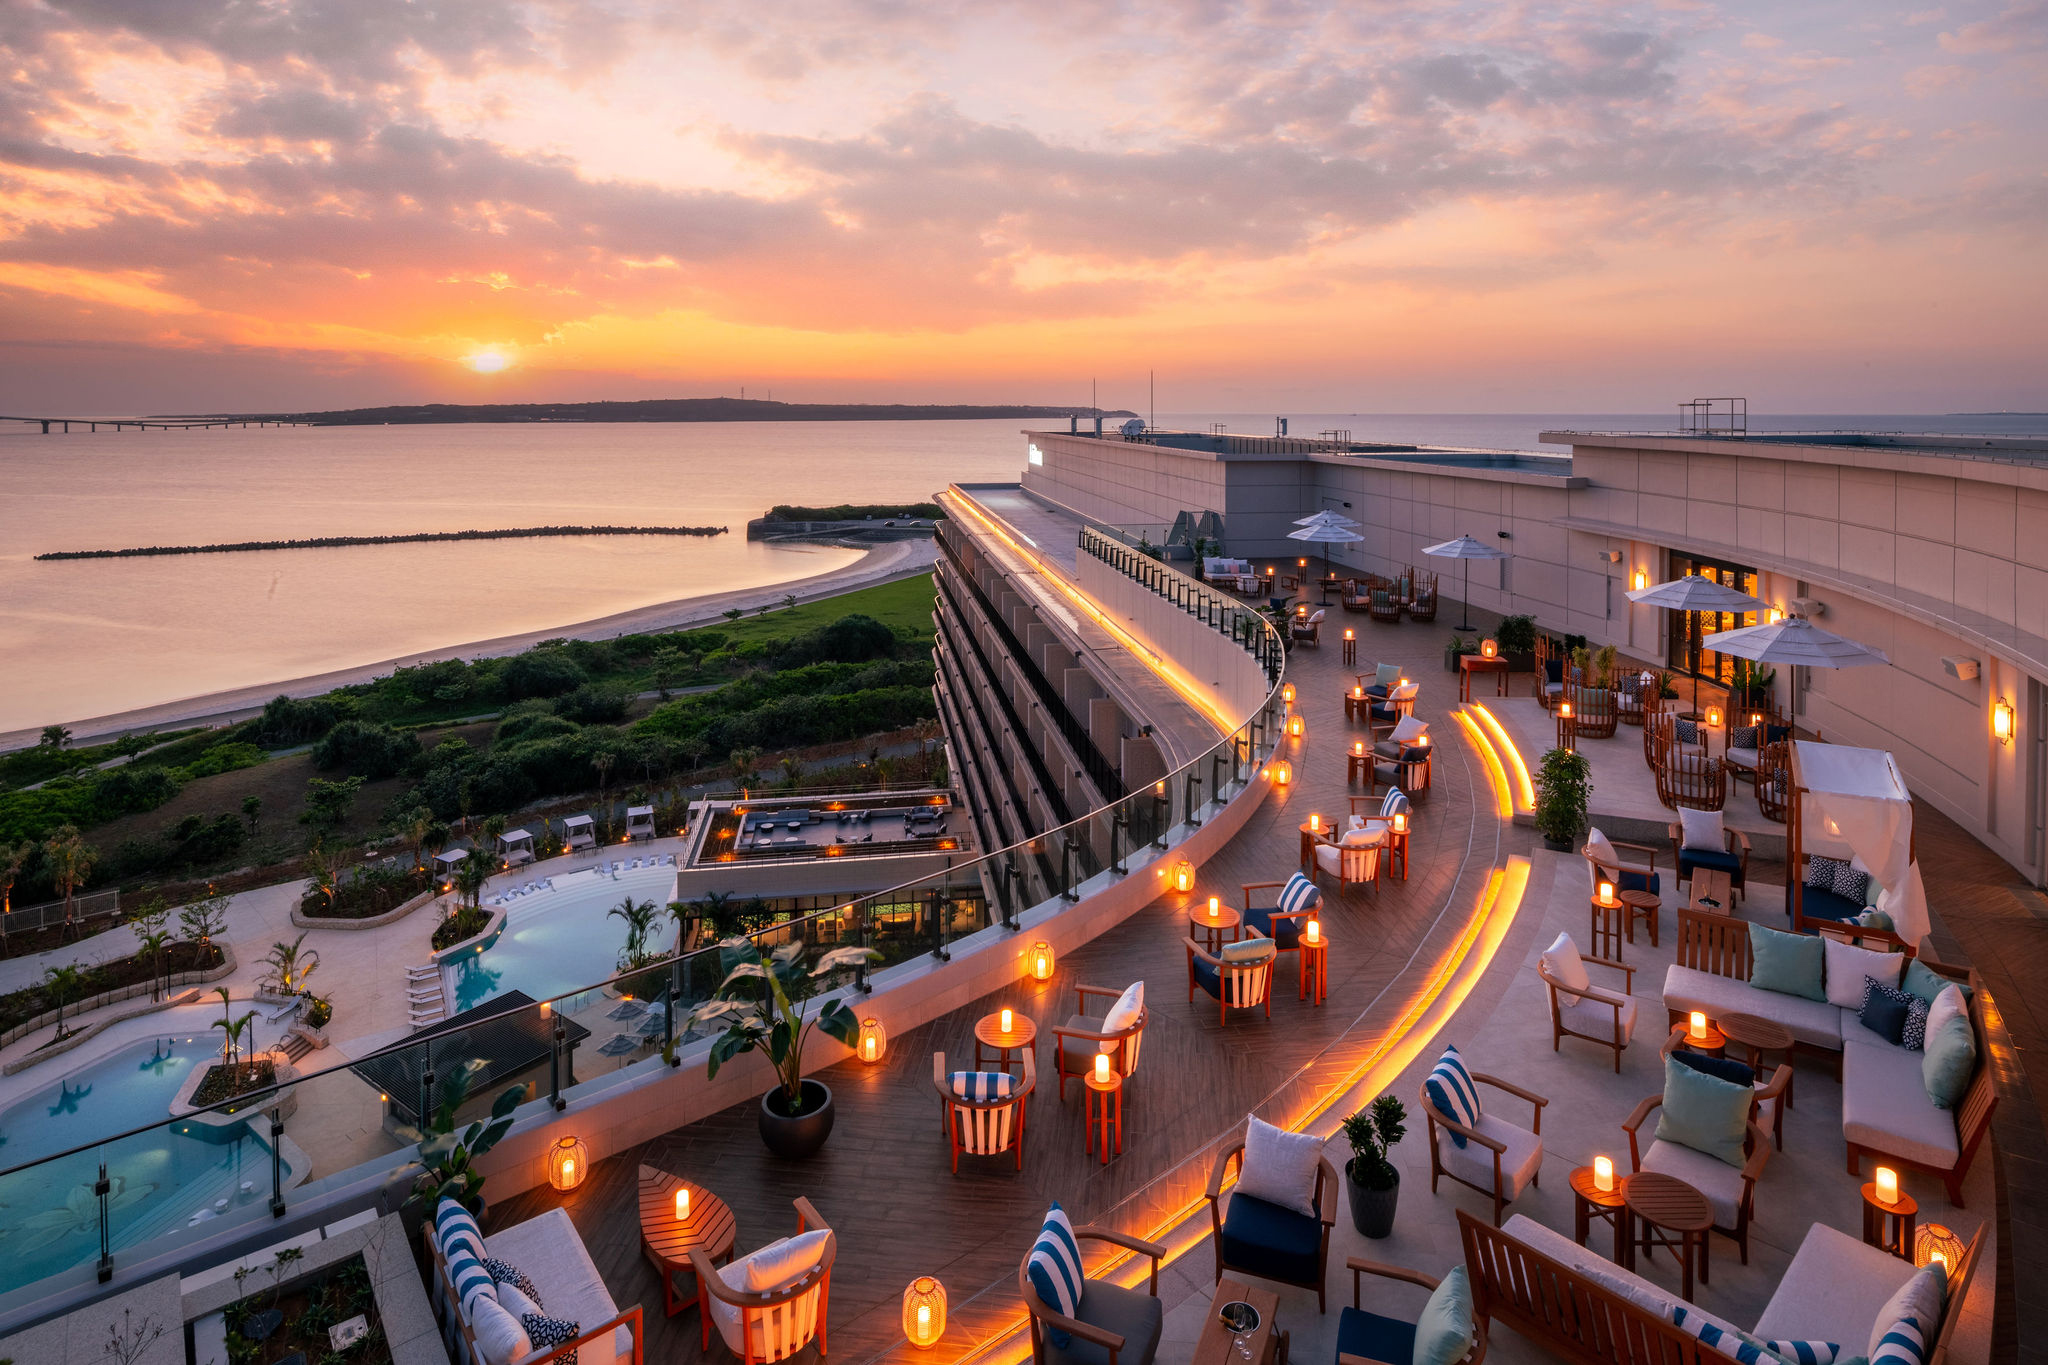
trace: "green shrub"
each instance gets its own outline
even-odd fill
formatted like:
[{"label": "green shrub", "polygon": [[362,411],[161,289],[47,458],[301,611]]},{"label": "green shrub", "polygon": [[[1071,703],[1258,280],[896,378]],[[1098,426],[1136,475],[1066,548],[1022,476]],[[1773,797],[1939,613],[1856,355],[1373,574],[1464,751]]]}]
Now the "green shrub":
[{"label": "green shrub", "polygon": [[330,695],[297,700],[281,695],[266,705],[262,714],[254,723],[253,739],[258,743],[270,747],[286,747],[310,742],[323,735],[356,709],[353,698]]},{"label": "green shrub", "polygon": [[268,754],[257,745],[236,741],[214,744],[177,771],[187,781],[255,766],[267,760]]},{"label": "green shrub", "polygon": [[505,661],[500,670],[499,680],[507,697],[515,701],[531,697],[553,698],[568,693],[589,680],[585,670],[564,653],[554,650],[535,650]]},{"label": "green shrub", "polygon": [[389,778],[403,771],[421,756],[421,746],[416,736],[394,730],[389,726],[358,720],[346,720],[334,727],[313,748],[313,760],[321,770],[338,770],[373,780]]},{"label": "green shrub", "polygon": [[623,689],[585,684],[555,700],[554,707],[558,717],[578,725],[617,723],[625,718],[629,697]]}]

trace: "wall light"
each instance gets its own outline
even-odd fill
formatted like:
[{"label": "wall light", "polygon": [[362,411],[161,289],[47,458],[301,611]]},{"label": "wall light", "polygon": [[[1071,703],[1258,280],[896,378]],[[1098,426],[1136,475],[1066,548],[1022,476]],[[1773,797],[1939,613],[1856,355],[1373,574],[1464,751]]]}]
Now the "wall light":
[{"label": "wall light", "polygon": [[1773,604],[1770,608],[1767,614],[1768,623],[1775,624],[1781,622],[1784,618],[1784,611],[1779,607]]},{"label": "wall light", "polygon": [[2002,743],[2009,743],[2013,737],[2015,722],[2015,711],[2009,701],[2002,697],[1994,704],[1992,715],[1994,736]]},{"label": "wall light", "polygon": [[1631,581],[1633,591],[1641,591],[1648,586],[1647,573],[1639,569],[1633,573]]}]

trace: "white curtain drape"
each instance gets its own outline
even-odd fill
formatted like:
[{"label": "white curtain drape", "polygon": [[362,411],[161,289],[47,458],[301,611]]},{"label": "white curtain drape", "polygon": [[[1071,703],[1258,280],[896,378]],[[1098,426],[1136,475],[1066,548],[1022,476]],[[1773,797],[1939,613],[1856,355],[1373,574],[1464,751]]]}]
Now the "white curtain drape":
[{"label": "white curtain drape", "polygon": [[1798,741],[1799,776],[1807,791],[1802,800],[1802,842],[1808,853],[1821,851],[1830,845],[1847,845],[1882,889],[1877,906],[1892,918],[1898,935],[1918,947],[1931,928],[1924,885],[1912,854],[1912,808],[1910,794],[1889,752]]}]

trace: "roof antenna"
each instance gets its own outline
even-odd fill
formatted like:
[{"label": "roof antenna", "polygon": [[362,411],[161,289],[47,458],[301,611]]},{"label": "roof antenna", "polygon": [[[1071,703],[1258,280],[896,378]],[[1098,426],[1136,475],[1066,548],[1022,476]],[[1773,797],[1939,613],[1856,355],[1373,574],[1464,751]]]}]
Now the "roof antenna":
[{"label": "roof antenna", "polygon": [[1148,424],[1156,429],[1156,372],[1148,369],[1148,406],[1150,413]]}]

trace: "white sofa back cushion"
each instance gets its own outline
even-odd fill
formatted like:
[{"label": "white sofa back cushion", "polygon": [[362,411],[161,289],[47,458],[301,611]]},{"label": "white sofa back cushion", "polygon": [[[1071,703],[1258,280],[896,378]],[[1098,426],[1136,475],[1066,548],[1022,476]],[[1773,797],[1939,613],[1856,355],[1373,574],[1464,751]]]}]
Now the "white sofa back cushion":
[{"label": "white sofa back cushion", "polygon": [[1811,1225],[1756,1325],[1755,1335],[1770,1340],[1823,1340],[1840,1344],[1844,1357],[1858,1355],[1884,1300],[1914,1274],[1911,1264],[1823,1223]]},{"label": "white sofa back cushion", "polygon": [[1824,941],[1825,965],[1825,990],[1830,1003],[1845,1009],[1860,1010],[1864,997],[1866,976],[1888,987],[1897,988],[1906,959],[1905,954],[1871,951],[1827,937]]},{"label": "white sofa back cushion", "polygon": [[[509,1228],[494,1232],[488,1242],[493,1256],[520,1267],[534,1283],[549,1318],[578,1322],[586,1332],[620,1315],[565,1209],[556,1208]],[[610,1335],[611,1356],[606,1357],[604,1336],[578,1347],[579,1365],[611,1365],[614,1360],[631,1360],[633,1346],[632,1329],[621,1323]]]},{"label": "white sofa back cushion", "polygon": [[1540,962],[1552,979],[1575,990],[1588,990],[1591,982],[1578,947],[1568,932],[1561,932],[1553,944],[1540,955]]},{"label": "white sofa back cushion", "polygon": [[468,1307],[467,1317],[479,1351],[483,1358],[481,1365],[511,1365],[533,1351],[533,1346],[520,1320],[515,1317],[495,1299],[475,1296]]}]

